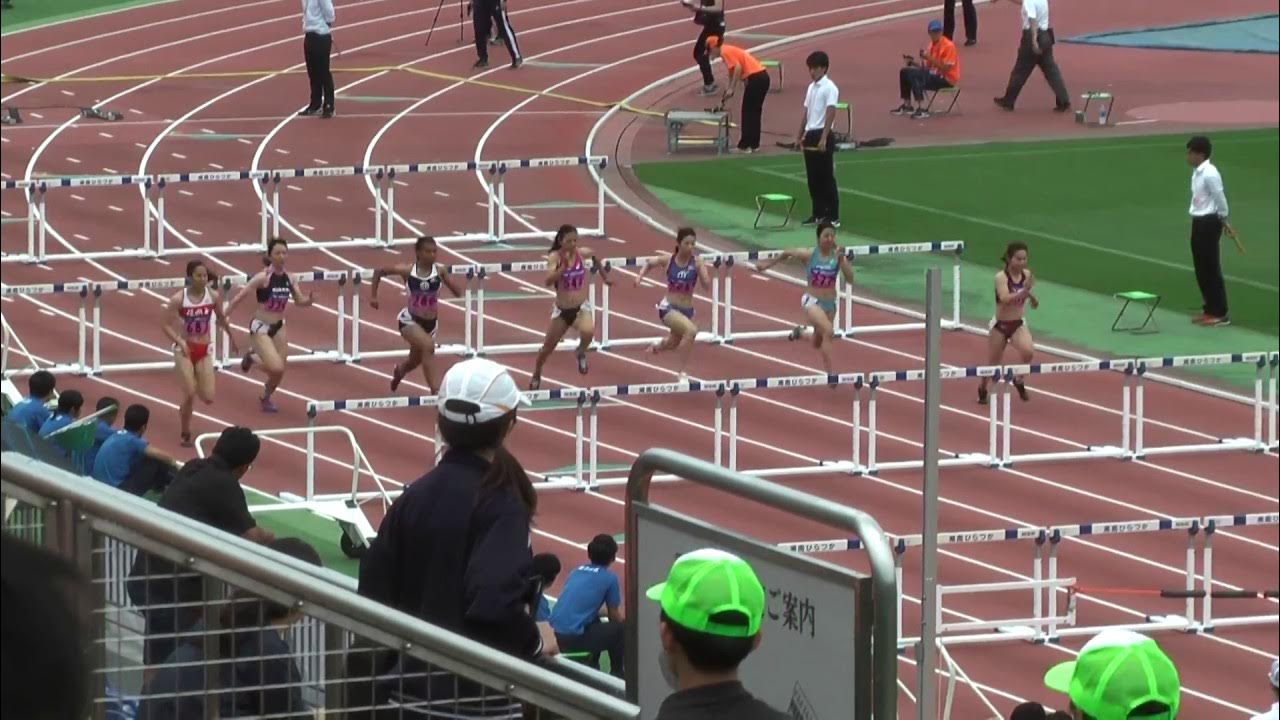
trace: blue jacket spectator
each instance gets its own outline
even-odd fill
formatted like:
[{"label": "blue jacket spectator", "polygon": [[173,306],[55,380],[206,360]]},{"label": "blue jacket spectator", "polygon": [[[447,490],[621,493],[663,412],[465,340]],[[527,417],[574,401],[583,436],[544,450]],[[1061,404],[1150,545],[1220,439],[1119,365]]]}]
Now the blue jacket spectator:
[{"label": "blue jacket spectator", "polygon": [[551,614],[551,606],[545,594],[546,590],[553,586],[561,570],[561,564],[558,557],[551,553],[535,554],[532,560],[533,583],[536,588],[537,601],[535,607],[535,622],[549,622]]},{"label": "blue jacket spectator", "polygon": [[123,429],[108,437],[96,454],[91,474],[93,478],[109,485],[140,496],[151,490],[161,490],[171,482],[174,469],[178,464],[172,457],[152,447],[143,439],[149,420],[149,410],[144,406],[135,404],[126,409]]},{"label": "blue jacket spectator", "polygon": [[56,377],[47,371],[37,371],[28,378],[28,396],[13,407],[7,415],[9,421],[28,430],[31,434],[37,434],[51,415],[45,404],[53,397],[56,386]]},{"label": "blue jacket spectator", "polygon": [[[601,534],[592,539],[587,548],[589,564],[580,565],[570,573],[551,614],[550,623],[556,634],[557,642],[564,653],[587,653],[590,664],[595,665],[602,651],[609,655],[611,674],[623,678],[623,642],[624,618],[621,606],[620,584],[617,575],[609,568],[616,560],[618,545],[611,535]],[[599,618],[603,606],[610,622],[602,623]]]},{"label": "blue jacket spectator", "polygon": [[44,422],[39,429],[39,437],[46,438],[53,433],[66,427],[80,417],[84,401],[83,395],[75,390],[68,390],[59,396],[56,409]]},{"label": "blue jacket spectator", "polygon": [[104,396],[98,400],[95,408],[96,412],[109,408],[115,408],[108,412],[99,416],[95,422],[94,441],[93,447],[86,454],[85,466],[91,473],[98,452],[107,439],[116,432],[114,425],[118,415],[119,401],[112,397]]}]

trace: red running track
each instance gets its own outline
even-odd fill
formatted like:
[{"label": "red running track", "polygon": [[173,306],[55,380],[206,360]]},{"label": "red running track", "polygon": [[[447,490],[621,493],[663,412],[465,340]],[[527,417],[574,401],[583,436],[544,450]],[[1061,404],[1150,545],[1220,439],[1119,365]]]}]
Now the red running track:
[{"label": "red running track", "polygon": [[[0,171],[15,179],[36,173],[165,172],[578,154],[601,108],[427,77],[390,73],[372,76],[339,74],[339,117],[327,123],[292,119],[305,84],[299,76],[38,86],[13,99],[18,106],[56,106],[86,97],[126,111],[125,121],[111,125],[69,123],[71,111],[53,108],[26,113],[27,125],[5,128]],[[1276,510],[1275,456],[1217,455],[1124,463],[1055,463],[1002,470],[952,469],[942,475],[941,528],[955,530]],[[298,62],[295,7],[275,0],[221,8],[197,2],[155,6],[5,38],[5,73],[41,75],[78,71],[95,75],[283,68]],[[499,67],[482,74],[491,81],[609,102],[686,65],[691,35],[687,17],[668,3],[584,2],[540,3],[512,14],[531,63],[516,74]],[[740,468],[794,465],[848,454],[849,390],[818,388],[744,396],[740,403]],[[1274,631],[1224,630],[1213,636],[1161,635],[1184,675],[1187,717],[1241,717],[1266,703],[1265,688],[1248,681],[1278,649]],[[467,73],[473,51],[455,44],[456,24],[439,26],[428,52],[420,44],[423,10],[412,3],[372,0],[339,7],[339,68],[407,64],[449,76]],[[257,378],[222,372],[217,405],[200,409],[199,430],[234,422],[262,427],[299,427],[305,401],[385,395],[391,361],[338,366],[294,365],[279,396],[283,412],[274,418],[256,413]],[[1021,453],[1115,440],[1119,388],[1113,377],[1041,377],[1032,403],[1015,407],[1014,444]],[[282,225],[295,245],[291,269],[366,267],[391,261],[386,252],[302,250],[308,239],[367,234],[372,197],[357,179],[333,179],[282,190]],[[663,446],[706,457],[711,453],[709,397],[634,398],[601,409],[601,462],[626,463],[646,447]],[[1180,584],[1182,539],[1166,535],[1095,538],[1064,543],[1061,572],[1090,585],[1160,587]],[[256,196],[247,185],[206,184],[168,193],[171,243],[205,247],[257,237]],[[51,238],[83,251],[137,244],[137,192],[122,189],[50,196]],[[381,476],[411,481],[431,462],[431,418],[407,410],[334,417],[353,430]],[[1007,645],[957,648],[955,658],[1004,712],[1023,697],[1055,702],[1038,683],[1041,670],[1067,656],[1060,648]],[[817,476],[787,483],[867,510],[892,534],[919,531],[919,473],[886,472],[877,477]],[[1187,442],[1250,432],[1246,410],[1200,394],[1154,385],[1149,388],[1150,443]],[[441,235],[483,227],[480,179],[458,175],[408,179],[396,192],[403,223]],[[536,544],[571,561],[592,534],[624,529],[620,492],[544,494]],[[734,8],[735,31],[791,35],[925,5],[918,1],[841,6],[829,0],[775,0]],[[697,349],[689,373],[703,379],[817,372],[817,357],[803,344],[765,341]],[[777,542],[830,537],[832,531],[681,485],[657,489],[659,501]],[[552,200],[590,201],[594,189],[580,171],[552,170],[508,178],[509,200],[531,226],[592,225],[589,210],[532,206]],[[104,305],[104,358],[154,360],[166,354],[157,327],[160,297],[112,295]],[[5,317],[41,361],[71,357],[75,305],[66,298],[25,298],[4,303]],[[1219,533],[1215,577],[1234,586],[1276,585],[1277,528],[1266,527]],[[1007,580],[1029,575],[1030,545],[1010,543],[947,548],[939,570],[944,584]],[[515,448],[529,468],[542,473],[573,461],[572,412],[547,411],[523,417]],[[881,460],[918,456],[922,387],[901,384],[881,390]],[[182,263],[76,261],[45,267],[5,266],[5,283],[175,276]],[[840,369],[875,370],[921,366],[919,334],[897,333],[837,345]],[[754,327],[783,328],[794,319],[797,288],[743,274],[736,297]],[[970,383],[944,384],[943,448],[975,451],[985,446],[985,414],[973,404]],[[670,361],[632,349],[592,355],[591,384],[671,380]],[[505,300],[489,304],[488,341],[536,341],[546,322],[545,300]],[[612,298],[614,335],[656,334],[656,288],[633,289],[624,273]],[[80,380],[100,391],[175,408],[178,397],[168,373],[135,373]],[[300,350],[332,346],[335,288],[320,286],[320,308],[290,311],[290,340]],[[603,255],[647,254],[669,242],[623,212],[609,210]],[[1145,614],[1180,611],[1180,606],[1113,598],[1083,598],[1081,624],[1135,622]],[[271,479],[301,477],[300,439],[265,455],[253,484],[271,492],[301,487]],[[957,601],[952,619],[1025,615],[1024,597]],[[398,348],[389,301],[381,311],[365,311],[365,348]],[[342,445],[325,440],[319,491],[343,490]],[[958,332],[944,338],[945,360],[968,365],[982,353],[983,340]],[[906,634],[915,634],[917,556],[905,557]],[[568,357],[559,354],[546,367],[546,387],[581,385]],[[535,252],[477,253],[458,247],[450,262],[524,259]],[[534,294],[528,277],[495,279],[490,289]],[[460,340],[460,313],[454,307],[443,314],[443,341]],[[1219,612],[1272,613],[1274,603],[1218,604]],[[952,717],[978,717],[977,697],[964,690]],[[21,225],[5,224],[4,250],[25,248]],[[253,259],[223,255],[223,270],[252,271]],[[892,322],[887,313],[859,308],[859,323]],[[860,569],[861,556],[846,552],[826,558]],[[26,210],[5,193],[3,209],[15,218]],[[533,357],[506,358],[524,378]],[[171,449],[177,439],[156,431],[154,441]],[[223,133],[240,137],[220,142],[198,136]],[[710,304],[700,303],[698,316],[705,326]]]}]

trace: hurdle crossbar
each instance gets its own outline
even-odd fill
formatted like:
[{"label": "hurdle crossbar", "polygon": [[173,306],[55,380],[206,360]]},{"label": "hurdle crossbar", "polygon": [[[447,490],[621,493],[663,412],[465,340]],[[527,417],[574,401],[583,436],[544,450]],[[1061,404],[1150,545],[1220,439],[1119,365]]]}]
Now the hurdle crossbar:
[{"label": "hurdle crossbar", "polygon": [[[414,163],[391,165],[362,165],[172,173],[149,175],[110,175],[51,177],[4,181],[3,190],[23,192],[28,204],[26,253],[4,254],[0,263],[46,263],[55,261],[262,252],[269,238],[280,234],[280,182],[292,179],[364,177],[374,199],[373,233],[368,237],[320,240],[301,245],[297,249],[368,247],[387,247],[414,243],[417,237],[394,237],[395,186],[405,176],[417,174],[471,172],[485,168],[490,175],[486,207],[488,218],[484,230],[442,239],[441,243],[475,240],[493,241],[550,236],[546,233],[505,233],[505,177],[509,171],[559,167],[580,167],[596,169],[607,167],[607,156],[574,156],[446,163]],[[142,247],[105,251],[49,252],[47,245],[48,218],[45,199],[49,191],[65,188],[95,188],[137,186],[142,203]],[[259,196],[259,242],[202,247],[172,247],[165,240],[174,231],[166,209],[166,189],[174,184],[251,182]],[[584,235],[604,236],[604,192],[596,189],[596,227],[580,229]]]}]

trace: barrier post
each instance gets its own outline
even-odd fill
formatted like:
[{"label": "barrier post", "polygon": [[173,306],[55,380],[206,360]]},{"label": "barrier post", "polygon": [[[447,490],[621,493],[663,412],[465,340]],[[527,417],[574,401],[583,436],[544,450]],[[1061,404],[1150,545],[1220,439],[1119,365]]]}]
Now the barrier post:
[{"label": "barrier post", "polygon": [[145,253],[152,254],[151,213],[151,191],[153,184],[152,179],[148,177],[145,182],[142,194],[143,225],[144,243],[143,249]]},{"label": "barrier post", "polygon": [[315,442],[316,412],[314,407],[308,407],[307,417],[308,431],[306,435],[306,501],[313,502],[315,494],[315,459],[316,453]]},{"label": "barrier post", "polygon": [[475,353],[482,356],[484,353],[484,330],[485,308],[485,290],[484,286],[487,273],[485,267],[480,267],[476,276],[477,277],[476,304],[477,309],[476,320],[476,342]]},{"label": "barrier post", "polygon": [[589,477],[587,489],[592,490],[597,487],[598,465],[598,409],[601,398],[599,390],[593,390],[590,399],[591,404],[589,424],[590,434],[589,457]]},{"label": "barrier post", "polygon": [[337,341],[336,345],[337,353],[336,361],[341,362],[348,358],[346,351],[346,325],[348,317],[346,304],[347,282],[347,276],[344,275],[338,279],[337,308],[337,327],[336,331]]},{"label": "barrier post", "polygon": [[267,185],[269,181],[268,175],[264,174],[258,179],[261,185],[260,220],[260,238],[264,251],[269,241],[268,228],[269,215],[270,211],[267,196]]},{"label": "barrier post", "polygon": [[851,460],[856,474],[861,466],[860,460],[861,408],[861,392],[863,384],[862,378],[858,377],[855,381],[853,387],[852,411]]},{"label": "barrier post", "polygon": [[92,361],[92,373],[101,373],[101,329],[102,325],[101,318],[102,311],[101,306],[102,289],[100,285],[95,285],[93,292],[93,310],[92,314],[93,320]]},{"label": "barrier post", "polygon": [[[609,345],[610,319],[610,283],[604,282],[601,290],[602,294],[602,315],[600,325],[601,331],[598,339],[599,349],[603,350],[608,349]],[[607,280],[612,267],[610,262],[606,260],[602,267],[602,277]]]},{"label": "barrier post", "polygon": [[1145,457],[1144,448],[1145,413],[1145,392],[1143,378],[1147,369],[1145,363],[1140,363],[1137,368],[1136,373],[1134,396],[1134,459],[1141,459]]},{"label": "barrier post", "polygon": [[[846,338],[852,337],[853,333],[853,287],[844,281],[843,276],[837,271],[837,293],[843,295],[843,318],[836,318],[833,327],[836,337],[844,336]],[[854,255],[851,250],[846,252],[846,260],[852,265]],[[843,320],[843,333],[840,332],[840,324]]]},{"label": "barrier post", "polygon": [[908,549],[905,539],[897,538],[893,545],[893,555],[896,592],[897,621],[896,636],[901,639],[904,635],[903,620],[904,593],[903,588],[903,568],[902,559]]},{"label": "barrier post", "polygon": [[[395,198],[395,171],[393,167],[388,170],[388,180],[385,186],[386,200],[386,214],[385,218],[386,222],[384,243],[387,247],[391,247],[394,243],[394,232],[395,226],[394,222],[395,214],[394,208]],[[375,201],[375,208],[380,205]]]},{"label": "barrier post", "polygon": [[1202,587],[1204,591],[1201,618],[1201,631],[1207,633],[1213,632],[1212,607],[1213,573],[1213,550],[1212,543],[1213,537],[1216,532],[1216,521],[1211,518],[1206,521],[1204,528],[1202,572]]},{"label": "barrier post", "polygon": [[952,321],[953,329],[959,329],[961,326],[961,287],[962,265],[961,258],[963,251],[963,243],[954,250],[952,271],[953,277],[952,302]]},{"label": "barrier post", "polygon": [[27,254],[29,258],[38,260],[36,244],[36,224],[39,214],[37,196],[37,190],[35,185],[27,186],[27,200],[28,204],[27,219],[27,229],[28,241]]},{"label": "barrier post", "polygon": [[[165,193],[165,189],[168,183],[164,177],[160,177],[157,183],[156,212],[156,244],[155,257],[161,257],[165,256],[166,218],[165,210],[166,204]],[[265,228],[265,218],[264,220],[264,230]]]},{"label": "barrier post", "polygon": [[279,187],[283,177],[278,172],[272,174],[272,237],[280,237],[280,202]]},{"label": "barrier post", "polygon": [[730,396],[729,405],[729,469],[736,472],[738,435],[737,428],[737,403],[741,388],[736,382],[731,387],[729,392]]},{"label": "barrier post", "polygon": [[1062,538],[1061,532],[1055,530],[1050,538],[1050,543],[1048,561],[1048,577],[1050,584],[1046,586],[1047,598],[1047,625],[1045,629],[1045,641],[1054,643],[1058,638],[1056,619],[1057,595],[1056,586],[1052,584],[1058,579],[1058,551]]},{"label": "barrier post", "polygon": [[735,264],[735,259],[731,256],[726,259],[724,278],[724,343],[733,343],[732,332],[733,298],[732,299],[733,281],[733,268]]},{"label": "barrier post", "polygon": [[575,469],[576,485],[580,487],[584,484],[584,468],[583,445],[585,440],[583,411],[587,397],[585,393],[578,393],[575,422]]},{"label": "barrier post", "polygon": [[351,321],[352,326],[351,333],[351,348],[350,361],[357,364],[360,360],[359,346],[361,319],[360,285],[362,280],[362,274],[359,270],[351,274],[352,284],[351,292],[352,296]]},{"label": "barrier post", "polygon": [[867,460],[866,472],[873,475],[877,473],[876,464],[877,436],[877,390],[879,383],[879,379],[873,376],[869,384],[868,403],[867,407],[868,427]]},{"label": "barrier post", "polygon": [[1272,353],[1269,362],[1270,371],[1269,376],[1269,426],[1268,447],[1275,450],[1278,444],[1277,431],[1277,421],[1278,409],[1277,394],[1278,376],[1280,376],[1280,353]]},{"label": "barrier post", "polygon": [[506,163],[501,163],[498,170],[497,193],[497,199],[496,206],[498,231],[497,232],[497,240],[502,241],[506,235],[506,216],[507,208],[505,198],[505,175],[508,169]]},{"label": "barrier post", "polygon": [[[373,185],[375,189],[374,196],[374,229],[373,240],[378,241],[383,240],[382,233],[383,195],[386,191],[386,171],[380,167],[375,174]],[[391,247],[389,236],[383,244],[387,247]]]},{"label": "barrier post", "polygon": [[496,195],[495,184],[495,177],[498,171],[496,164],[491,163],[488,169],[490,178],[487,184],[487,228],[488,240],[491,242],[496,242],[497,236],[495,212],[495,199]]},{"label": "barrier post", "polygon": [[1004,378],[1004,382],[1000,383],[1001,395],[1000,401],[1002,405],[1003,417],[1002,435],[1003,453],[1001,465],[1006,467],[1011,465],[1011,426],[1012,422],[1011,413],[1011,389],[1015,376],[1012,371],[1006,371]]},{"label": "barrier post", "polygon": [[[1189,593],[1195,590],[1196,578],[1195,574],[1196,558],[1196,536],[1199,531],[1199,520],[1193,520],[1187,532],[1184,587]],[[1195,625],[1195,617],[1194,598],[1189,595],[1185,600],[1184,613],[1189,623]]]},{"label": "barrier post", "polygon": [[[597,302],[597,278],[599,274],[597,268],[593,263],[589,270],[590,280],[588,283],[588,296],[586,301],[591,310],[591,314],[593,323],[593,327],[599,327],[599,322],[597,318],[597,313],[601,312],[601,304]],[[594,339],[593,341],[597,350],[600,349],[599,339]]]},{"label": "barrier post", "polygon": [[77,363],[82,374],[88,374],[92,370],[87,363],[86,356],[87,325],[86,310],[86,303],[89,292],[87,283],[81,289],[79,293],[78,312],[78,346]]},{"label": "barrier post", "polygon": [[999,398],[1000,372],[998,367],[992,371],[991,379],[994,381],[989,386],[997,397],[988,396],[989,435],[988,442],[989,457],[988,466],[993,468],[1001,466],[998,444],[999,412]]},{"label": "barrier post", "polygon": [[713,269],[711,275],[712,279],[711,298],[711,333],[714,338],[719,338],[720,314],[721,310],[720,293],[721,275],[726,274],[721,257],[716,256],[712,263]]},{"label": "barrier post", "polygon": [[41,262],[45,261],[46,253],[47,217],[46,201],[47,183],[41,182],[39,186],[38,213],[39,217],[38,222],[38,240],[39,244],[37,260]]},{"label": "barrier post", "polygon": [[[1042,529],[1034,541],[1034,548],[1032,578],[1035,583],[1041,583],[1043,580],[1044,546],[1048,540],[1048,534]],[[1037,588],[1033,594],[1032,605],[1032,617],[1038,621],[1043,616],[1043,594],[1038,584]]]},{"label": "barrier post", "polygon": [[1125,458],[1133,459],[1134,455],[1131,450],[1131,395],[1136,376],[1133,365],[1126,365],[1124,372],[1125,376],[1122,385],[1122,409],[1121,448]]},{"label": "barrier post", "polygon": [[1267,356],[1260,356],[1256,362],[1254,392],[1254,430],[1255,452],[1262,452],[1265,448],[1263,437],[1264,379],[1267,373]]},{"label": "barrier post", "polygon": [[723,398],[726,392],[725,384],[721,383],[715,392],[715,412],[713,424],[713,433],[715,445],[713,455],[715,465],[723,467],[723,455],[722,451],[723,429]]}]

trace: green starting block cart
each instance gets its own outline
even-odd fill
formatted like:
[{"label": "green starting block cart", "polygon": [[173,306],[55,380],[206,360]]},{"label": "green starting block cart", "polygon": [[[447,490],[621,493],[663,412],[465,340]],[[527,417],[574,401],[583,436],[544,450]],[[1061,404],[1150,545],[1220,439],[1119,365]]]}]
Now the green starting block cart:
[{"label": "green starting block cart", "polygon": [[[1110,329],[1115,332],[1128,332],[1136,334],[1155,333],[1159,331],[1158,326],[1154,318],[1154,314],[1162,299],[1160,295],[1142,291],[1135,290],[1115,293],[1114,297],[1123,303]],[[1130,305],[1135,303],[1148,309],[1146,315],[1140,325],[1121,326],[1121,321]]]},{"label": "green starting block cart", "polygon": [[787,227],[797,202],[792,195],[780,193],[763,193],[755,196],[755,202],[758,209],[753,228],[759,230],[762,217],[768,206],[772,203],[785,206],[785,214],[781,224],[770,226],[766,229],[781,229]]}]

